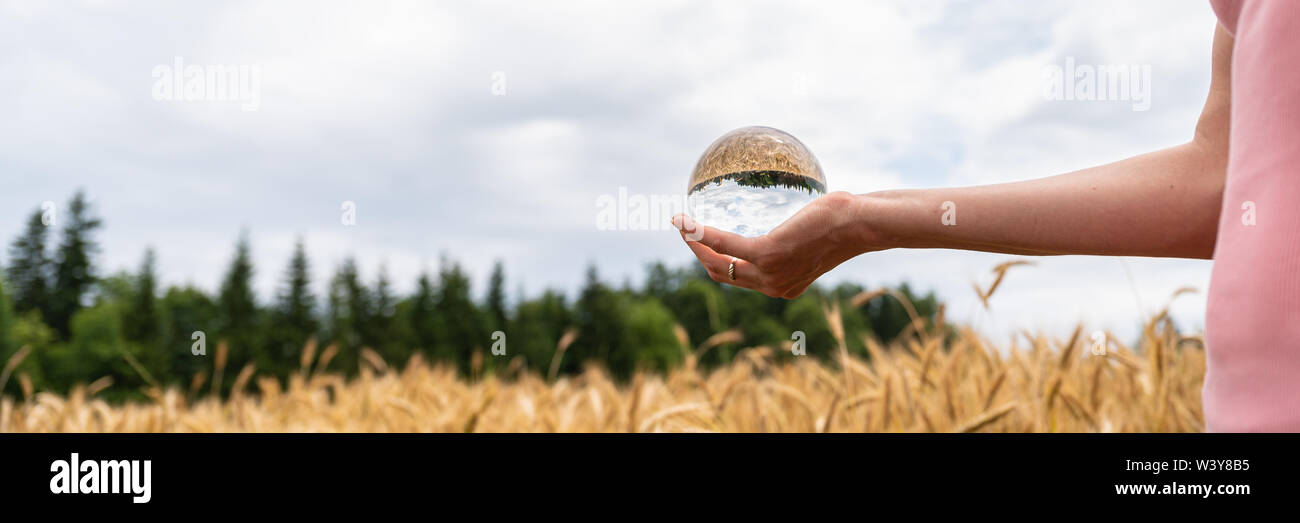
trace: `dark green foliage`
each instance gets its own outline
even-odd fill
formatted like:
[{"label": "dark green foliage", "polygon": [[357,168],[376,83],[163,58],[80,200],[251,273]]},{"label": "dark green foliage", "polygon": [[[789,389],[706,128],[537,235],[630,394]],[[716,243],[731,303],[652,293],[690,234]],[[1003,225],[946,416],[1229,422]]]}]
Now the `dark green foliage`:
[{"label": "dark green foliage", "polygon": [[553,291],[546,291],[537,299],[521,301],[516,309],[516,317],[512,326],[507,330],[508,354],[522,356],[528,367],[541,374],[547,372],[558,343],[566,329],[574,324],[572,315],[563,295]]},{"label": "dark green foliage", "polygon": [[47,379],[61,392],[65,392],[67,387],[73,383],[91,381],[106,376],[112,377],[117,384],[127,386],[123,391],[130,390],[144,383],[139,373],[132,369],[123,355],[129,351],[124,335],[121,316],[123,305],[106,302],[78,311],[72,319],[70,325],[74,333],[68,343],[55,345],[48,355],[48,365],[44,366]]},{"label": "dark green foliage", "polygon": [[14,241],[9,250],[10,264],[6,271],[12,301],[17,310],[38,310],[45,315],[49,314],[51,280],[53,267],[48,255],[47,240],[49,227],[42,220],[42,211],[38,209],[29,218],[24,234]]},{"label": "dark green foliage", "polygon": [[410,345],[427,357],[434,356],[434,351],[437,347],[437,335],[439,328],[435,313],[436,297],[434,284],[429,274],[426,272],[421,274],[418,280],[415,295],[405,301],[399,313],[400,320],[406,327],[406,331]]},{"label": "dark green foliage", "polygon": [[680,363],[683,358],[682,349],[673,332],[675,320],[671,312],[659,301],[646,298],[642,298],[627,304],[627,316],[620,343],[619,349],[608,356],[607,365],[616,378],[625,379],[634,371],[640,369],[659,372],[666,371]]},{"label": "dark green foliage", "polygon": [[472,299],[469,276],[462,270],[459,264],[444,258],[441,263],[438,286],[435,295],[433,311],[435,329],[434,336],[435,344],[434,354],[439,360],[454,363],[463,371],[468,371],[474,351],[488,351],[492,342],[485,317]]},{"label": "dark green foliage", "polygon": [[315,315],[315,297],[311,289],[310,266],[303,243],[301,239],[296,242],[294,251],[272,310],[268,336],[269,345],[258,360],[258,368],[283,376],[297,367],[298,358],[306,341],[316,336],[320,328]]},{"label": "dark green foliage", "polygon": [[91,235],[101,224],[100,220],[91,215],[89,204],[82,192],[78,191],[69,204],[66,212],[59,215],[58,220],[64,221],[63,235],[55,257],[53,293],[50,297],[49,323],[63,338],[69,334],[69,323],[74,315],[82,308],[84,300],[90,292],[96,280],[91,258],[98,252],[98,247]]},{"label": "dark green foliage", "polygon": [[233,373],[237,372],[247,363],[258,363],[257,358],[264,343],[261,314],[252,287],[254,272],[251,258],[248,235],[244,232],[235,246],[235,254],[220,287],[218,301],[218,320],[215,331],[205,330],[210,345],[209,356],[214,356],[218,341],[223,341],[228,344],[228,356],[226,368]]},{"label": "dark green foliage", "polygon": [[[700,344],[713,334],[735,326],[728,301],[724,295],[723,288],[711,280],[695,278],[683,278],[680,287],[670,294],[665,303],[688,333],[692,348]],[[714,362],[733,347],[714,347],[706,356],[703,362]]]},{"label": "dark green foliage", "polygon": [[601,281],[594,266],[588,266],[585,284],[576,303],[574,319],[579,332],[577,339],[568,350],[561,364],[561,372],[578,372],[583,362],[589,360],[608,360],[612,353],[622,350],[624,324],[627,318],[627,296],[611,289]]},{"label": "dark green foliage", "polygon": [[[726,288],[725,299],[732,316],[732,323],[740,328],[745,336],[745,341],[742,345],[730,344],[724,345],[711,349],[701,361],[706,364],[713,364],[730,361],[737,351],[745,347],[763,345],[778,348],[784,341],[790,341],[792,332],[781,320],[785,309],[789,302],[785,300],[769,298],[759,293],[735,288]],[[698,343],[704,340],[693,336],[692,340]]]},{"label": "dark green foliage", "polygon": [[503,263],[499,260],[494,263],[488,286],[488,292],[485,299],[485,312],[487,316],[489,330],[503,330],[507,325],[507,315],[504,290],[505,280]]},{"label": "dark green foliage", "polygon": [[[627,274],[616,287],[604,282],[593,265],[587,269],[585,282],[573,300],[552,289],[530,299],[521,290],[508,304],[504,263],[496,262],[490,269],[482,302],[474,300],[469,273],[453,260],[444,257],[436,274],[421,273],[410,295],[398,296],[383,266],[368,281],[353,258],[344,259],[317,298],[304,242],[298,241],[274,295],[262,306],[253,289],[254,268],[248,234],[242,234],[215,296],[192,286],[161,286],[156,256],[150,248],[136,271],[95,278],[92,232],[99,226],[80,193],[58,219],[64,235],[54,257],[48,256],[40,212],[31,217],[21,237],[10,245],[10,259],[0,289],[0,365],[26,346],[31,352],[16,368],[0,393],[21,394],[20,381],[27,380],[38,390],[66,391],[73,385],[110,377],[114,385],[99,394],[110,399],[143,398],[142,390],[154,385],[187,387],[197,375],[211,381],[218,345],[224,341],[229,348],[222,393],[226,393],[244,364],[255,364],[258,373],[284,379],[297,370],[305,342],[314,337],[321,341],[318,356],[331,343],[338,351],[327,369],[348,374],[358,373],[364,348],[375,350],[390,366],[401,367],[414,353],[472,376],[505,370],[517,359],[527,370],[546,376],[567,330],[578,333],[557,365],[559,374],[575,374],[592,362],[603,366],[621,380],[638,370],[667,371],[715,334],[738,328],[743,339],[710,347],[697,364],[706,368],[727,364],[747,347],[767,346],[784,358],[794,357],[783,349],[795,331],[803,331],[807,355],[834,361],[839,350],[826,319],[824,306],[839,303],[847,348],[853,354],[866,358],[864,339],[912,336],[909,314],[895,295],[882,295],[854,308],[851,301],[864,287],[846,283],[829,290],[815,285],[794,301],[778,299],[712,281],[697,264],[678,269],[650,263],[642,288],[634,288]],[[929,327],[941,307],[934,294],[917,295],[905,284],[896,291],[909,299]],[[496,330],[506,334],[505,355],[491,355]],[[206,337],[206,356],[190,352],[200,331]],[[686,334],[688,347],[682,347],[676,331],[679,324]]]},{"label": "dark green foliage", "polygon": [[166,374],[170,359],[163,344],[166,322],[163,309],[159,305],[156,271],[156,255],[152,249],[147,249],[138,273],[130,279],[130,287],[126,298],[129,304],[123,314],[123,332],[126,339],[131,340],[133,352],[138,353],[140,366],[151,376]]},{"label": "dark green foliage", "polygon": [[694,192],[709,184],[720,184],[725,180],[733,180],[739,185],[748,187],[767,188],[779,186],[785,188],[803,191],[822,195],[826,192],[824,183],[810,177],[781,171],[743,171],[719,176],[696,184],[690,188],[689,192]]},{"label": "dark green foliage", "polygon": [[836,344],[822,309],[822,299],[820,289],[811,288],[801,296],[790,302],[784,313],[784,322],[792,331],[802,331],[805,335],[806,350],[808,355],[824,358],[829,358],[835,355]]},{"label": "dark green foliage", "polygon": [[404,363],[410,357],[410,350],[406,344],[407,339],[402,328],[402,324],[398,322],[398,305],[397,298],[393,293],[386,266],[381,266],[375,286],[373,309],[370,315],[370,324],[366,330],[369,334],[368,340],[372,343],[371,348],[387,361],[396,364]]},{"label": "dark green foliage", "polygon": [[374,341],[370,332],[373,304],[369,289],[362,282],[355,260],[347,257],[330,283],[329,306],[329,326],[331,335],[330,341],[338,347],[338,355],[331,364],[334,368],[353,369],[359,360],[361,350]]},{"label": "dark green foliage", "polygon": [[[165,326],[162,336],[161,346],[168,365],[168,372],[162,373],[159,379],[164,382],[185,384],[192,377],[201,372],[211,373],[215,355],[216,339],[213,327],[219,323],[221,314],[217,303],[201,290],[187,286],[169,288],[161,300],[161,309],[166,311]],[[194,334],[202,330],[207,337],[207,354],[203,356],[193,355]]]},{"label": "dark green foliage", "polygon": [[[873,332],[881,339],[888,340],[895,338],[911,323],[911,318],[903,304],[896,298],[892,296],[881,296],[870,301],[864,306],[867,322]],[[897,292],[907,298],[912,304],[918,316],[922,318],[934,318],[938,311],[940,303],[933,293],[928,293],[923,297],[915,294],[905,282],[897,288]]]},{"label": "dark green foliage", "polygon": [[4,278],[0,278],[0,370],[4,364],[20,348],[16,342],[14,328],[15,321],[13,309],[10,298],[6,291],[6,284]]}]

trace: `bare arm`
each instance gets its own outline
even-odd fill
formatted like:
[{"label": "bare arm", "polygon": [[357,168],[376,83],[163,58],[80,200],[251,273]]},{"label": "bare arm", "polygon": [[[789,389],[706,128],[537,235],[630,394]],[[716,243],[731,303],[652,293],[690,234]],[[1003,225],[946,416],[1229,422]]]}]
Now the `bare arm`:
[{"label": "bare arm", "polygon": [[[1215,35],[1211,89],[1193,139],[1188,143],[1109,164],[1051,177],[1021,182],[965,188],[896,191],[864,195],[863,217],[875,216],[858,222],[872,229],[865,234],[884,234],[897,246],[953,248],[1027,254],[1090,254],[1210,258],[1213,252],[1226,172],[1232,38],[1219,27]],[[943,202],[952,202],[957,222],[952,226],[940,226]]]},{"label": "bare arm", "polygon": [[[1227,163],[1232,38],[1220,27],[1215,30],[1210,91],[1191,142],[1105,165],[1037,180],[975,187],[889,191],[860,195],[833,193],[819,199],[765,237],[745,238],[704,226],[701,236],[687,217],[676,220],[689,246],[714,278],[776,296],[797,297],[821,274],[861,253],[897,247],[962,249],[1023,254],[1094,254],[1209,258],[1213,254]],[[729,281],[727,268],[736,256],[736,280]],[[944,225],[944,213],[955,211],[955,224]]]}]

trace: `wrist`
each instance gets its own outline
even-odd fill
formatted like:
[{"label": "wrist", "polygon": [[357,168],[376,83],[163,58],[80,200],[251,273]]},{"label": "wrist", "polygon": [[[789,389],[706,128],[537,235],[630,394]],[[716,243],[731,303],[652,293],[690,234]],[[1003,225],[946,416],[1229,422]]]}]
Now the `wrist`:
[{"label": "wrist", "polygon": [[866,248],[863,252],[915,246],[917,239],[914,233],[914,228],[908,226],[915,223],[915,219],[908,219],[916,207],[912,191],[893,190],[891,191],[880,191],[855,196],[855,231],[858,243]]}]

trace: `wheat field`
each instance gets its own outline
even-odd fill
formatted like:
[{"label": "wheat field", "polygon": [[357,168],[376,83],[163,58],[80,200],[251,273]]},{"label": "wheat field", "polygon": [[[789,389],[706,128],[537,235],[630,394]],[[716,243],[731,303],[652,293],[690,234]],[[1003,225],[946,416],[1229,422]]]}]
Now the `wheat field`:
[{"label": "wheat field", "polygon": [[[1200,394],[1206,359],[1200,338],[1181,336],[1163,311],[1146,323],[1139,347],[1131,348],[1112,338],[1094,346],[1080,327],[1069,340],[1027,335],[995,348],[966,328],[946,336],[942,320],[926,328],[916,319],[904,341],[885,345],[866,338],[869,358],[849,357],[839,320],[839,303],[825,307],[826,318],[839,344],[839,356],[828,362],[790,355],[788,347],[753,347],[743,351],[730,365],[706,371],[696,367],[699,355],[715,346],[739,340],[736,330],[720,333],[684,353],[684,365],[664,375],[641,373],[621,385],[595,365],[574,376],[538,376],[513,365],[505,372],[468,380],[446,366],[430,365],[416,356],[398,371],[367,349],[355,379],[325,369],[337,351],[333,346],[320,350],[310,341],[301,353],[301,367],[284,386],[274,377],[258,377],[251,366],[237,373],[229,399],[202,394],[205,383],[199,375],[188,389],[155,387],[146,391],[151,401],[113,405],[95,397],[108,384],[101,381],[74,388],[67,396],[34,391],[20,375],[25,397],[0,399],[0,432],[1180,432],[1204,430]],[[220,380],[226,347],[220,346],[211,382]],[[555,352],[559,358],[576,333],[568,332]],[[889,291],[881,290],[853,298],[855,304]],[[689,346],[681,328],[677,329],[684,348]]]}]

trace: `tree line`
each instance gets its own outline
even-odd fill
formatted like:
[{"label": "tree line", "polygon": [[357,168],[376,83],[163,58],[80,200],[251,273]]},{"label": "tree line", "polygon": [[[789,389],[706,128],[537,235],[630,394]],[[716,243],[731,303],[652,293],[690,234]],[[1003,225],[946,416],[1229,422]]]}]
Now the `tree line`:
[{"label": "tree line", "polygon": [[[528,298],[519,290],[509,299],[503,262],[495,262],[481,299],[475,298],[469,275],[459,263],[444,255],[435,273],[420,273],[412,294],[399,296],[383,267],[368,281],[350,256],[341,262],[328,282],[326,296],[315,296],[306,246],[299,239],[272,298],[260,301],[252,287],[255,269],[246,231],[237,239],[229,266],[214,294],[188,284],[163,287],[158,281],[155,252],[148,248],[135,270],[101,275],[93,263],[99,249],[95,236],[103,225],[82,192],[77,192],[57,221],[38,208],[10,247],[0,282],[0,363],[13,362],[20,349],[27,353],[16,367],[8,368],[0,392],[21,395],[20,380],[35,389],[65,392],[73,385],[110,377],[113,385],[101,394],[113,399],[138,398],[144,386],[186,385],[196,376],[212,372],[218,345],[225,345],[225,367],[236,371],[251,363],[259,374],[286,379],[297,368],[307,340],[335,347],[330,369],[355,374],[367,348],[395,367],[415,356],[454,367],[469,377],[521,367],[543,375],[579,373],[585,364],[598,363],[620,379],[639,369],[661,372],[681,363],[685,353],[718,333],[732,331],[700,354],[700,366],[724,365],[745,347],[788,345],[795,331],[803,331],[807,356],[828,358],[839,349],[822,310],[828,299],[844,303],[863,292],[861,285],[846,283],[830,288],[815,286],[796,300],[777,299],[712,281],[698,265],[672,269],[661,263],[649,264],[643,285],[610,285],[589,265],[583,286],[574,297],[553,289]],[[911,317],[901,302],[889,294],[841,308],[848,351],[865,356],[864,336],[888,341],[908,329]],[[916,295],[904,284],[896,292],[910,301],[918,315],[932,323],[940,308],[934,294]],[[196,332],[202,332],[207,347],[204,355],[192,354]],[[499,341],[504,354],[493,354],[492,347]]]}]

